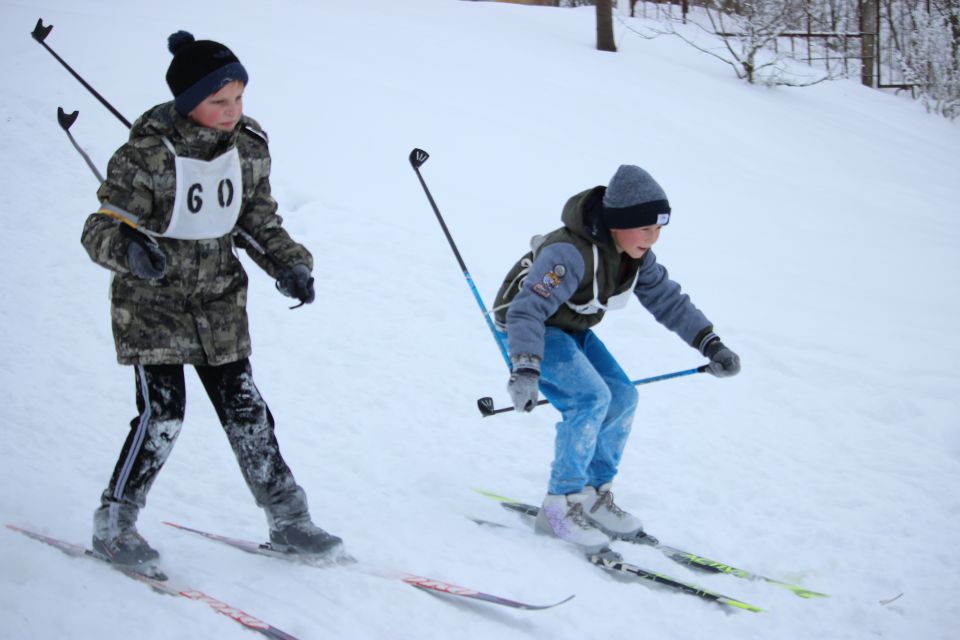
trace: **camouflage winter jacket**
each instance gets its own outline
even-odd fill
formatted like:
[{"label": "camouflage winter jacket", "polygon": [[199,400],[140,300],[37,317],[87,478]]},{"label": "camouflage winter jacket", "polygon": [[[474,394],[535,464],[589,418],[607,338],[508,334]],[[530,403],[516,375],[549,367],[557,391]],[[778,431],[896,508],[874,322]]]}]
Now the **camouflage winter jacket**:
[{"label": "camouflage winter jacket", "polygon": [[[131,274],[127,264],[128,239],[120,233],[117,219],[98,212],[87,217],[81,241],[93,261],[115,273],[110,287],[113,333],[120,364],[164,364],[221,365],[250,356],[251,348],[246,310],[247,276],[235,252],[235,245],[247,250],[252,259],[275,279],[282,268],[260,254],[243,238],[228,234],[218,238],[199,240],[156,239],[168,259],[165,277],[154,281],[139,279]],[[268,181],[271,163],[265,135],[254,120],[245,116],[232,133],[203,127],[177,114],[171,101],[152,108],[133,124],[129,140],[110,159],[106,179],[97,193],[103,205],[135,217],[142,228],[162,234],[170,222],[175,195],[176,175],[173,156],[160,137],[170,141],[180,156],[208,161],[237,146],[242,176],[242,200],[238,224],[285,269],[301,263],[312,269],[312,255],[285,232]]]}]

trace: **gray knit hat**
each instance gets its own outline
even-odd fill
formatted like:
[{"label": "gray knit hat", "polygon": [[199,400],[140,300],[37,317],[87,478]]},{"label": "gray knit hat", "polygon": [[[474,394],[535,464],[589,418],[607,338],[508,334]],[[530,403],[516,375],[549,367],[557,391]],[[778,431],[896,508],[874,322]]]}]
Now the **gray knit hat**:
[{"label": "gray knit hat", "polygon": [[603,220],[607,227],[613,229],[628,229],[654,225],[665,225],[669,222],[671,210],[666,195],[658,183],[643,169],[634,165],[621,165],[607,187],[603,199]]}]

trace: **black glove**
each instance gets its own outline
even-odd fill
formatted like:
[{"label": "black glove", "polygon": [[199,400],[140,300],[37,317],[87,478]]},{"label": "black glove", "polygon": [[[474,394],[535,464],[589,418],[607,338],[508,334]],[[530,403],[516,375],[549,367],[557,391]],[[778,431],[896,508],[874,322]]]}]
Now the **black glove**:
[{"label": "black glove", "polygon": [[146,280],[159,280],[165,275],[167,263],[167,257],[156,243],[134,239],[129,242],[127,249],[127,261],[130,272],[138,278]]},{"label": "black glove", "polygon": [[519,412],[531,412],[538,403],[538,384],[540,376],[540,357],[530,354],[522,354],[511,358],[512,372],[507,387],[508,392],[511,397],[515,410]]},{"label": "black glove", "polygon": [[276,286],[278,290],[286,296],[298,299],[303,304],[308,304],[313,302],[315,298],[314,281],[309,268],[306,265],[298,264],[282,273],[277,281]]},{"label": "black glove", "polygon": [[719,338],[715,338],[702,349],[703,355],[709,359],[708,371],[715,376],[720,377],[728,377],[736,375],[740,370],[740,360],[738,355],[724,345]]}]

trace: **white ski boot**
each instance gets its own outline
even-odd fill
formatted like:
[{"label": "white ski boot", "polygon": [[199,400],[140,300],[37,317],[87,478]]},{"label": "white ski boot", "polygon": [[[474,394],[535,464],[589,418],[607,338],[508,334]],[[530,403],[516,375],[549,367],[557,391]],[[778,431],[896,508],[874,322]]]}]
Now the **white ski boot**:
[{"label": "white ski boot", "polygon": [[610,489],[612,484],[608,482],[597,488],[587,486],[584,491],[585,497],[583,504],[584,515],[587,520],[612,538],[623,539],[636,539],[644,537],[643,524],[639,519],[623,510],[614,503],[613,494]]},{"label": "white ski boot", "polygon": [[584,516],[584,501],[587,497],[584,493],[560,494],[548,494],[545,498],[539,511],[535,524],[535,530],[540,533],[554,536],[580,547],[589,555],[599,553],[607,549],[611,540],[601,531],[593,526]]}]

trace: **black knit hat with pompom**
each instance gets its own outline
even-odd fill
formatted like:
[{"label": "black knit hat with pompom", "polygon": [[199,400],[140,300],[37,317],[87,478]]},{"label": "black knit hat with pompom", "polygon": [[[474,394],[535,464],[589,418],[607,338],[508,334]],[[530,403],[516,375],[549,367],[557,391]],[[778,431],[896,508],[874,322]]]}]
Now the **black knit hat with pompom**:
[{"label": "black knit hat with pompom", "polygon": [[245,85],[249,82],[247,72],[232,51],[224,45],[210,40],[195,40],[193,35],[185,31],[178,31],[168,37],[168,48],[174,56],[166,74],[166,80],[175,98],[175,108],[182,115],[186,116],[204,100],[231,82],[239,80]]}]

